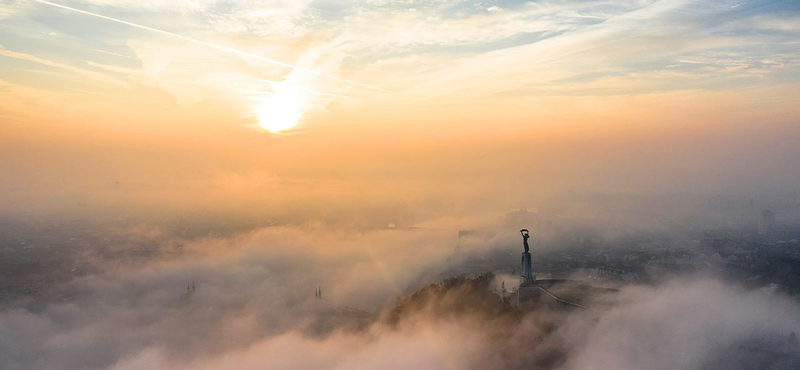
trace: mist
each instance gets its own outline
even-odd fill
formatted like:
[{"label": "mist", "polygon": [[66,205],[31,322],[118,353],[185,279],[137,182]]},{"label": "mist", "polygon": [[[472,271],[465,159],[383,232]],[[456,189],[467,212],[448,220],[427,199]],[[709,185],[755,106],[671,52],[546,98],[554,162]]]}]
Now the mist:
[{"label": "mist", "polygon": [[796,152],[800,134],[800,2],[767,0],[491,1],[203,1],[0,0],[0,370],[277,369],[501,370],[800,369],[800,157]]},{"label": "mist", "polygon": [[[750,290],[705,275],[664,280],[654,285],[627,285],[614,294],[594,298],[606,301],[600,310],[535,310],[498,314],[486,309],[500,304],[500,297],[481,302],[474,291],[456,288],[404,303],[398,300],[437,280],[437,274],[502,245],[483,240],[488,249],[464,246],[454,251],[458,236],[444,225],[469,224],[468,220],[439,220],[436,228],[372,231],[364,233],[330,229],[317,225],[301,227],[268,227],[226,238],[171,241],[182,246],[178,254],[154,254],[137,262],[118,258],[92,261],[92,272],[56,281],[38,295],[4,302],[0,314],[0,357],[5,369],[224,369],[290,369],[324,367],[334,369],[467,369],[490,368],[504,369],[541,368],[566,369],[619,368],[745,369],[755,362],[741,352],[742,345],[757,348],[764,343],[792,354],[770,361],[770,368],[788,368],[800,362],[800,352],[788,340],[792,332],[800,332],[800,308],[795,299],[773,292]],[[376,314],[374,319],[364,321],[331,316],[327,304],[345,305]],[[405,307],[393,321],[386,318],[393,307]],[[314,294],[320,286],[325,304]],[[195,287],[187,294],[187,283]],[[147,235],[138,228],[135,235]]]}]

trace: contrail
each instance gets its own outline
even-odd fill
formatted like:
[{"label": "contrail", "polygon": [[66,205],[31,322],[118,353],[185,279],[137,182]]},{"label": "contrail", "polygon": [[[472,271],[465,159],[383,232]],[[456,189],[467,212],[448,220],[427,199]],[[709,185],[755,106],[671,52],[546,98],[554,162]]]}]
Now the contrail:
[{"label": "contrail", "polygon": [[229,47],[212,43],[151,27],[83,10],[59,4],[44,0],[31,0],[35,2],[86,15],[110,21],[176,38],[192,43],[202,45],[210,48],[229,53],[274,64],[294,70],[304,71],[315,75],[356,85],[370,89],[392,94],[392,92],[378,87],[347,79],[337,77],[325,74],[284,62],[239,50]]}]

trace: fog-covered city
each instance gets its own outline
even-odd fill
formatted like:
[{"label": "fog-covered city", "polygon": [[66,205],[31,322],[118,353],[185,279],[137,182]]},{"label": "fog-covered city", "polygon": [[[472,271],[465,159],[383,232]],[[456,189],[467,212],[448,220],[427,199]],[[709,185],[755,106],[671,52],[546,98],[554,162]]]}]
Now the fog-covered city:
[{"label": "fog-covered city", "polygon": [[0,0],[0,370],[423,369],[681,370],[800,369],[800,103],[800,6],[794,1],[771,0],[690,2],[677,0],[583,1],[450,1],[204,0],[200,1]]}]

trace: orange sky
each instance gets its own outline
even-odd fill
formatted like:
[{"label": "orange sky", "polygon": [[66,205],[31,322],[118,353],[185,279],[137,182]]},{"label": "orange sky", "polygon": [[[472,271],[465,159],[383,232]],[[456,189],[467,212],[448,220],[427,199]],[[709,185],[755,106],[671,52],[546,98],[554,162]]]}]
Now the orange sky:
[{"label": "orange sky", "polygon": [[[433,199],[472,206],[476,199],[503,207],[529,202],[533,196],[566,190],[601,191],[749,192],[791,189],[800,179],[795,143],[799,137],[798,9],[790,5],[637,1],[604,4],[575,2],[424,3],[417,6],[386,3],[323,4],[313,1],[233,2],[222,8],[215,1],[114,3],[98,0],[62,2],[33,1],[0,5],[0,142],[0,198],[15,208],[43,208],[58,204],[176,204],[180,207],[260,204],[283,208],[292,202],[429,202]],[[288,123],[292,127],[278,134],[267,130]]]}]

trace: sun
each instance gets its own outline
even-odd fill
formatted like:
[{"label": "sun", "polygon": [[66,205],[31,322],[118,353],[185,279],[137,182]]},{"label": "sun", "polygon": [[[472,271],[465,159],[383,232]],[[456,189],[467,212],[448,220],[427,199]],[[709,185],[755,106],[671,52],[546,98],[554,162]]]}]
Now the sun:
[{"label": "sun", "polygon": [[282,81],[274,85],[274,92],[262,100],[259,106],[256,107],[259,121],[259,126],[270,132],[277,133],[286,131],[296,126],[299,118],[303,115],[305,98],[302,90],[297,86],[286,81]]}]

